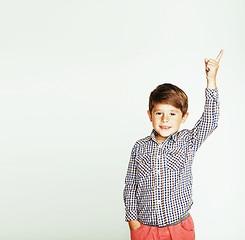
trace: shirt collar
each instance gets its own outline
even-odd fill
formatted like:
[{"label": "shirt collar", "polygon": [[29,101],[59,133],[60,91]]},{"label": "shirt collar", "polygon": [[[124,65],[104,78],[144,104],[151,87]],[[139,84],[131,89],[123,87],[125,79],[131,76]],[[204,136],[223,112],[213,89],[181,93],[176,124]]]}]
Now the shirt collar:
[{"label": "shirt collar", "polygon": [[[170,135],[169,138],[176,142],[177,140],[178,131],[176,131],[176,132]],[[156,141],[155,137],[156,137],[158,133],[153,129],[151,133],[150,138]]]}]

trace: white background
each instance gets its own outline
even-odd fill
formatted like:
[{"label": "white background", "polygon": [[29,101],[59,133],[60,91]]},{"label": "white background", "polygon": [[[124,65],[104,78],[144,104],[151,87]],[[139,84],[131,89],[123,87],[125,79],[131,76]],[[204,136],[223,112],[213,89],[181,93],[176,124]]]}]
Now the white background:
[{"label": "white background", "polygon": [[1,1],[0,12],[0,205],[0,239],[5,240],[116,240],[129,240],[129,226],[124,220],[124,206],[122,192],[131,149],[135,141],[150,134],[152,127],[147,115],[148,99],[150,93],[157,85],[167,82],[177,85],[185,91],[189,98],[189,118],[182,128],[192,128],[203,112],[206,83],[204,57],[216,59],[220,49],[224,50],[217,76],[217,85],[220,96],[220,119],[218,127],[197,152],[193,165],[194,184],[193,195],[194,204],[191,211],[195,224],[197,240],[216,239],[228,240],[233,239],[244,239],[244,181],[244,107],[245,21],[244,12],[245,4],[243,0],[225,1],[201,1],[97,0],[67,1],[47,0],[41,1]]}]

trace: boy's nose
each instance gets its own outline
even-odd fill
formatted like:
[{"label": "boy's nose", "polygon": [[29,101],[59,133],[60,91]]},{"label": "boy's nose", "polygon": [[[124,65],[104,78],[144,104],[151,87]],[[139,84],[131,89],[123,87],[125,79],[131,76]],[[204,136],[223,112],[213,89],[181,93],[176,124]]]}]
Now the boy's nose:
[{"label": "boy's nose", "polygon": [[166,116],[163,116],[162,119],[162,121],[166,122],[167,121],[170,119]]}]

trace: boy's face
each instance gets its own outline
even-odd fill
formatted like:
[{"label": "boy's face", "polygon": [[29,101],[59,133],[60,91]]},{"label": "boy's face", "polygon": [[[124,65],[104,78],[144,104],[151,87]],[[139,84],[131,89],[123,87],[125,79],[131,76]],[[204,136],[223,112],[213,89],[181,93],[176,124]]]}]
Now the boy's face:
[{"label": "boy's face", "polygon": [[162,103],[157,103],[152,110],[151,114],[149,110],[147,112],[154,129],[158,134],[155,139],[160,143],[167,139],[167,137],[179,130],[180,124],[185,122],[189,114],[188,111],[182,118],[182,114],[181,110],[171,105]]}]

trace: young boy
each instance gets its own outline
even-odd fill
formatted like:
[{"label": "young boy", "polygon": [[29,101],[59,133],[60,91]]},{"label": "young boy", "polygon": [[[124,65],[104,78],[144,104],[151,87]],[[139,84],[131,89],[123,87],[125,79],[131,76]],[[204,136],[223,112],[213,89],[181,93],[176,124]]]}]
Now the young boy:
[{"label": "young boy", "polygon": [[131,240],[191,240],[195,239],[194,223],[189,212],[193,203],[192,198],[192,171],[191,166],[196,152],[204,141],[218,126],[219,112],[219,97],[218,90],[216,86],[216,76],[220,60],[223,54],[223,50],[221,50],[216,60],[205,58],[207,85],[205,89],[205,105],[203,114],[191,130],[185,129],[178,131],[181,124],[185,122],[189,114],[187,111],[188,107],[188,98],[183,90],[174,85],[166,83],[159,86],[150,93],[148,115],[153,127],[151,135],[136,141],[132,150],[125,181],[125,187],[123,193],[125,208],[126,212],[125,219],[129,224]]}]

